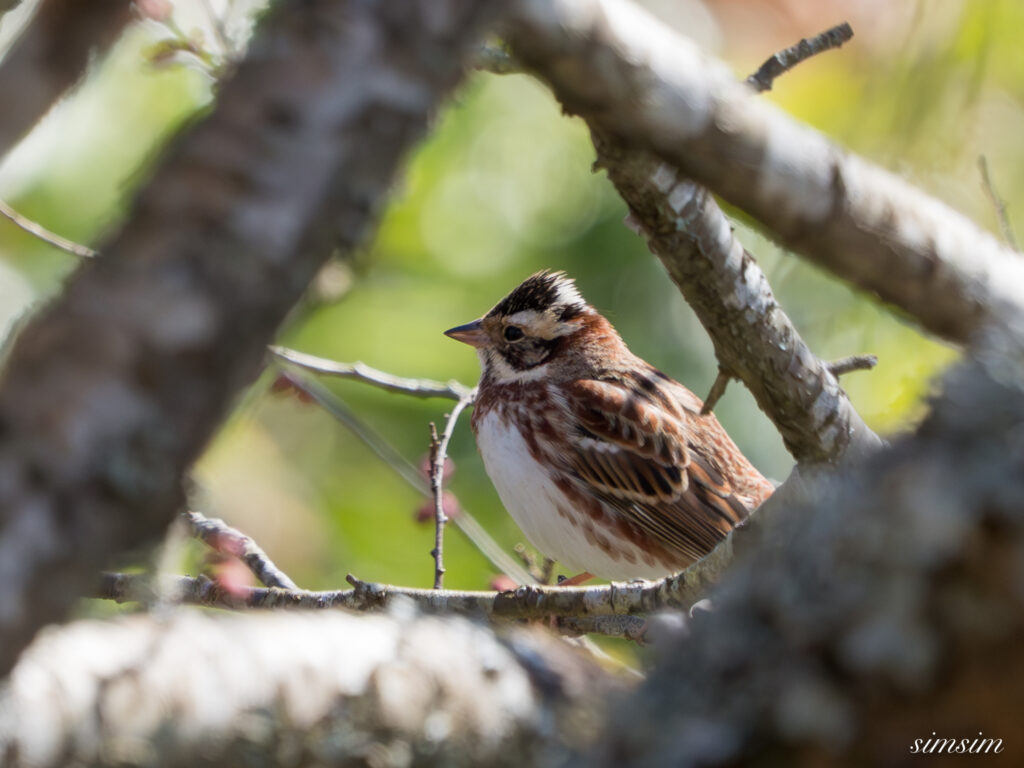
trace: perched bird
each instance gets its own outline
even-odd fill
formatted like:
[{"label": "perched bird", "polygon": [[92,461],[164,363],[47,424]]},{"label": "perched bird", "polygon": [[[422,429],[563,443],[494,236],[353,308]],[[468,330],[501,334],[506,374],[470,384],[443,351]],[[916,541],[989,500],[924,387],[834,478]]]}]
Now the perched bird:
[{"label": "perched bird", "polygon": [[630,352],[611,324],[582,298],[572,280],[563,273],[543,271],[528,278],[479,320],[445,331],[448,336],[477,348],[483,371],[471,422],[485,467],[503,503],[535,548],[565,567],[609,579],[659,578],[686,567],[706,554],[772,493],[773,487],[742,454],[713,415],[700,415],[702,401],[685,387]]}]

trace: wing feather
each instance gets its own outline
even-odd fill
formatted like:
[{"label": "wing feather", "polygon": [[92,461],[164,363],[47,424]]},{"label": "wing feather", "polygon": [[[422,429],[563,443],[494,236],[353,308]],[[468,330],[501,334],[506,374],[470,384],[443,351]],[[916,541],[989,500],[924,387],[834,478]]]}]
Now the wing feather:
[{"label": "wing feather", "polygon": [[714,418],[700,416],[685,399],[666,396],[667,387],[645,388],[614,380],[580,380],[568,383],[565,400],[579,429],[568,437],[571,449],[564,459],[579,483],[643,532],[693,561],[702,557],[750,514],[747,501],[738,497],[722,470],[702,455],[701,440],[708,438],[708,425],[697,420]]}]

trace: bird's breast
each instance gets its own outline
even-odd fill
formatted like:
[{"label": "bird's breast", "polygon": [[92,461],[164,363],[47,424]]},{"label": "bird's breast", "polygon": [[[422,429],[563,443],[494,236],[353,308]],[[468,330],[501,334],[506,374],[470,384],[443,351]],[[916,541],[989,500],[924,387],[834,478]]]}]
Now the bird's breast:
[{"label": "bird's breast", "polygon": [[476,424],[477,442],[488,474],[503,504],[533,546],[543,554],[555,559],[572,572],[587,571],[607,579],[657,578],[667,574],[668,569],[644,561],[643,553],[636,551],[633,543],[601,528],[580,504],[556,485],[552,473],[562,470],[545,465],[543,454],[537,455],[536,435],[523,433],[531,428],[529,419],[515,418],[513,412],[499,406],[488,410]]}]

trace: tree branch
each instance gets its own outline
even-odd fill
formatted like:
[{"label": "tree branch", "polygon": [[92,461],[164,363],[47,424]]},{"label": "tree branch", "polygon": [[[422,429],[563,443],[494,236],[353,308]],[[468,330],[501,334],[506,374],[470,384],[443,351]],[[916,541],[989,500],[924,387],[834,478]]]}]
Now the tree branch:
[{"label": "tree branch", "polygon": [[464,409],[472,404],[476,396],[476,391],[472,390],[464,395],[456,404],[448,415],[443,433],[439,440],[435,425],[431,421],[430,482],[434,505],[435,529],[435,539],[434,548],[431,553],[435,561],[434,590],[442,589],[445,570],[443,563],[443,538],[444,526],[448,519],[445,513],[443,482],[448,447],[459,417]]},{"label": "tree branch", "polygon": [[36,222],[24,217],[3,201],[0,201],[0,214],[9,220],[18,227],[46,243],[73,255],[84,258],[95,257],[98,253],[92,249],[57,235]]},{"label": "tree branch", "polygon": [[400,377],[378,370],[358,361],[354,363],[343,363],[315,356],[278,346],[269,346],[269,350],[276,358],[309,371],[328,376],[355,379],[389,391],[425,398],[437,397],[460,401],[471,393],[472,389],[454,380],[444,383],[431,380]]},{"label": "tree branch", "polygon": [[754,216],[786,245],[848,281],[903,309],[928,330],[957,343],[967,340],[985,321],[1015,313],[1023,302],[1019,288],[1024,282],[1024,260],[964,217],[891,174],[841,150],[817,132],[793,120],[771,104],[756,100],[723,64],[706,59],[691,42],[676,35],[627,0],[524,0],[505,30],[515,56],[549,82],[566,109],[593,121],[609,134],[637,146],[650,148],[685,174]]},{"label": "tree branch", "polygon": [[758,70],[747,78],[746,84],[758,92],[771,91],[774,80],[810,57],[829,50],[839,48],[853,37],[853,29],[848,23],[843,22],[811,38],[803,38],[795,45],[778,52],[765,61]]},{"label": "tree branch", "polygon": [[252,538],[216,518],[210,519],[195,511],[183,512],[183,518],[188,524],[194,537],[202,541],[216,552],[227,554],[239,558],[265,586],[290,590],[299,590],[297,584],[281,570],[276,565]]},{"label": "tree branch", "polygon": [[[310,609],[343,608],[354,610],[370,610],[387,608],[397,601],[410,600],[423,611],[452,613],[508,619],[602,616],[648,613],[665,608],[688,608],[705,597],[732,557],[733,538],[728,538],[706,557],[683,572],[654,582],[641,581],[594,586],[566,587],[527,584],[508,592],[422,589],[365,582],[349,575],[351,589],[322,591],[291,590],[253,587],[229,592],[209,578],[171,577],[172,591],[182,603],[225,608],[277,608]],[[94,596],[121,602],[142,601],[149,592],[148,580],[141,574],[105,573]]]},{"label": "tree branch", "polygon": [[1006,203],[998,193],[991,178],[987,160],[984,155],[979,155],[978,160],[978,165],[981,176],[983,189],[992,205],[1005,241],[1015,250],[1020,251],[1007,211]]},{"label": "tree branch", "polygon": [[181,504],[180,480],[241,389],[258,374],[269,340],[335,246],[345,255],[361,242],[380,204],[389,192],[401,154],[424,132],[430,112],[461,76],[460,55],[471,51],[502,4],[489,0],[415,1],[396,6],[341,0],[313,0],[299,4],[276,4],[263,18],[247,57],[221,91],[213,113],[181,139],[136,201],[129,222],[100,258],[89,262],[72,275],[63,294],[23,330],[10,354],[0,389],[0,604],[0,676],[39,626],[60,618],[112,555],[156,541]]},{"label": "tree branch", "polygon": [[183,610],[162,616],[133,616],[106,622],[80,621],[40,637],[24,656],[0,694],[0,751],[6,768],[64,768],[71,765],[249,766],[462,765],[513,766],[550,765],[595,737],[611,698],[626,688],[625,681],[545,632],[508,628],[501,636],[467,619],[417,616],[409,609],[389,615],[215,615]]}]

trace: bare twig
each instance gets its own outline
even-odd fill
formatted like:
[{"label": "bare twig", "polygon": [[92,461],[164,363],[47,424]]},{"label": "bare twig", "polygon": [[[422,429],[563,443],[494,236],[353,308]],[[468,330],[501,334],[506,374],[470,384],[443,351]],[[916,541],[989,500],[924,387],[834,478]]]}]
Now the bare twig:
[{"label": "bare twig", "polygon": [[[423,478],[418,469],[347,407],[343,401],[310,376],[299,370],[291,370],[286,374],[292,384],[307,394],[325,410],[349,429],[410,486],[427,498],[433,497],[429,485]],[[457,527],[495,567],[500,572],[504,573],[520,584],[532,583],[534,579],[494,540],[464,506],[454,521]]]},{"label": "bare twig", "polygon": [[854,371],[871,370],[877,365],[878,359],[876,355],[868,354],[863,355],[853,355],[839,359],[828,364],[828,369],[834,376],[838,377]]},{"label": "bare twig", "polygon": [[443,536],[444,526],[448,519],[444,512],[443,491],[443,478],[444,468],[447,458],[447,450],[460,414],[475,400],[476,391],[472,390],[459,400],[448,415],[445,427],[439,441],[434,423],[430,423],[431,437],[431,490],[433,494],[435,510],[435,545],[432,553],[435,563],[434,589],[441,589],[443,585],[443,577],[445,570],[443,564]]},{"label": "bare twig", "polygon": [[1005,200],[999,195],[992,180],[989,170],[987,159],[984,155],[979,155],[978,164],[981,175],[983,188],[995,210],[998,221],[1005,241],[1016,250],[1020,250],[1008,216]]},{"label": "bare twig", "polygon": [[206,517],[199,512],[189,511],[183,513],[183,517],[190,526],[192,535],[201,540],[215,551],[238,557],[265,586],[291,590],[299,590],[297,584],[274,564],[259,545],[249,536],[228,525],[220,519]]},{"label": "bare twig", "polygon": [[839,47],[853,37],[853,29],[848,23],[844,22],[812,37],[801,39],[797,44],[778,52],[765,61],[758,70],[747,78],[746,83],[756,91],[761,92],[771,90],[775,78],[783,74],[810,57],[822,52]]},{"label": "bare twig", "polygon": [[735,377],[724,369],[720,367],[717,375],[705,400],[701,410],[701,415],[707,415],[711,413],[725,392],[729,381]]},{"label": "bare twig", "polygon": [[12,208],[4,201],[0,201],[0,213],[18,227],[39,239],[70,254],[80,257],[88,258],[98,256],[97,251],[57,235],[39,224],[23,216]]},{"label": "bare twig", "polygon": [[434,589],[443,589],[443,577],[446,570],[443,563],[443,539],[444,525],[448,520],[444,510],[442,474],[444,467],[444,459],[439,460],[441,444],[434,421],[430,422],[429,427],[430,434],[429,457],[431,490],[433,494],[435,527],[435,533],[434,546],[430,553],[434,561],[434,576],[433,585]]},{"label": "bare twig", "polygon": [[444,383],[432,380],[400,377],[375,369],[360,362],[350,363],[338,362],[278,346],[270,346],[270,353],[285,362],[322,375],[359,380],[386,390],[421,398],[439,397],[460,401],[473,390],[454,380]]}]

